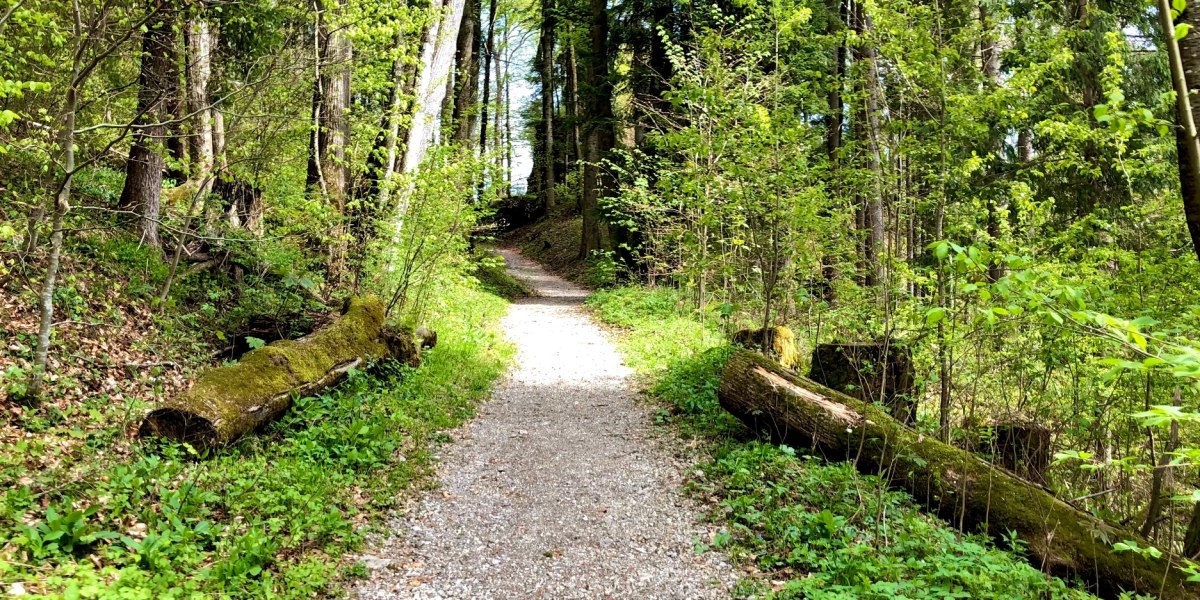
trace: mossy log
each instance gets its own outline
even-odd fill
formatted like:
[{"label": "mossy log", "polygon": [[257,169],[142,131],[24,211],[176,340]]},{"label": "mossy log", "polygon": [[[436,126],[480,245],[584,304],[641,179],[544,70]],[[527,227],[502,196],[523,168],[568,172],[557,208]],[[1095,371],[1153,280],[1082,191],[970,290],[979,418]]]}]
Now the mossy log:
[{"label": "mossy log", "polygon": [[754,329],[746,329],[736,332],[733,337],[734,342],[750,350],[761,351],[765,348],[765,353],[786,368],[795,369],[799,364],[800,357],[797,347],[794,333],[788,328],[784,326],[774,326],[774,327]]},{"label": "mossy log", "polygon": [[1131,552],[1116,553],[1110,548],[1115,541],[1134,540],[1144,547],[1147,543],[1131,532],[1123,531],[1054,497],[1043,488],[996,467],[969,452],[957,449],[903,426],[879,407],[850,397],[798,376],[755,352],[736,351],[724,369],[718,391],[720,405],[746,423],[796,447],[813,448],[832,460],[853,461],[861,472],[880,475],[955,525],[1001,537],[1013,531],[1025,542],[1031,563],[1053,574],[1083,580],[1101,597],[1116,598],[1125,589],[1167,599],[1200,598],[1200,587],[1185,582],[1186,577],[1164,559],[1154,559]]},{"label": "mossy log", "polygon": [[191,388],[147,413],[139,430],[140,436],[157,435],[189,443],[198,448],[211,448],[225,445],[282,414],[290,405],[294,397],[313,394],[342,380],[350,370],[366,366],[380,359],[400,360],[415,367],[419,365],[421,347],[429,347],[437,338],[430,331],[422,330],[422,335],[392,330],[385,325],[384,304],[377,298],[349,300],[341,317],[310,335],[294,340],[282,340],[246,353],[237,364],[206,370]]},{"label": "mossy log", "polygon": [[908,347],[890,341],[881,343],[820,344],[813,351],[809,377],[816,382],[860,400],[882,404],[894,418],[907,425],[915,423],[917,415],[917,408],[911,352]]}]

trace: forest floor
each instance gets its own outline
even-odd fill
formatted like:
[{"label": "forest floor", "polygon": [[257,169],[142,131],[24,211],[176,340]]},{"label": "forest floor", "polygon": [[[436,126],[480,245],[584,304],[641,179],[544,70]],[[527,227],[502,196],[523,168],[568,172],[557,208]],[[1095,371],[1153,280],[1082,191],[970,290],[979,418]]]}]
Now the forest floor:
[{"label": "forest floor", "polygon": [[419,507],[394,524],[397,534],[362,561],[373,570],[358,587],[359,597],[462,598],[725,598],[738,577],[723,555],[716,551],[696,552],[720,533],[712,525],[700,524],[700,508],[681,491],[689,458],[679,441],[654,428],[652,408],[637,400],[635,381],[605,331],[581,307],[589,292],[548,272],[513,250],[502,250],[511,271],[537,293],[513,304],[503,322],[504,333],[517,347],[515,366],[471,423],[455,431],[439,466],[440,488],[424,494]]}]

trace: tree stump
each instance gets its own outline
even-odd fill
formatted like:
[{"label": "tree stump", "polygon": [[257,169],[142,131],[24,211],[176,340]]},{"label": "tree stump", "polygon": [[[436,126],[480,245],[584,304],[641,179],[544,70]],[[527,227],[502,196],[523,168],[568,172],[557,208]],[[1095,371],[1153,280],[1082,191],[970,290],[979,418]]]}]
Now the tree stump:
[{"label": "tree stump", "polygon": [[917,407],[911,351],[905,346],[891,343],[819,344],[814,351],[809,376],[815,382],[861,400],[880,404],[886,408],[892,416],[905,425],[913,425],[916,421]]},{"label": "tree stump", "polygon": [[794,333],[788,328],[784,326],[777,326],[764,329],[742,329],[733,335],[733,342],[753,351],[763,352],[765,347],[765,354],[787,368],[794,369],[799,365],[799,353],[796,346]]}]

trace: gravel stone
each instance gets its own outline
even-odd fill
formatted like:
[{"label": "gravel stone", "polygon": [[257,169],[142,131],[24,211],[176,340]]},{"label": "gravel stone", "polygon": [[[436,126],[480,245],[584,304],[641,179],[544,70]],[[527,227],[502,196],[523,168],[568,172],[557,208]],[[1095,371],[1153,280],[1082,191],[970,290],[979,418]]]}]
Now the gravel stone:
[{"label": "gravel stone", "polygon": [[638,402],[632,377],[606,333],[580,309],[586,291],[551,274],[512,250],[501,250],[512,272],[540,294],[514,303],[502,324],[507,336],[519,348],[515,365],[472,422],[452,433],[454,441],[441,449],[438,489],[425,493],[416,509],[391,524],[396,535],[374,551],[370,577],[358,586],[358,598],[467,599],[545,598],[550,599],[702,599],[727,597],[738,576],[719,552],[695,553],[696,543],[708,543],[716,531],[699,523],[697,507],[679,492],[687,466],[677,440],[655,432],[649,407]]}]

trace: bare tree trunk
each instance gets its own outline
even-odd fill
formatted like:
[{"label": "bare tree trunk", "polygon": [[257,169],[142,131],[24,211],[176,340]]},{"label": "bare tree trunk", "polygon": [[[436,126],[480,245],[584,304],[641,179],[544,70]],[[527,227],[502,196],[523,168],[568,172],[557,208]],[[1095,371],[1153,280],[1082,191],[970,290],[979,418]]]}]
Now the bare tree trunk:
[{"label": "bare tree trunk", "polygon": [[323,39],[321,56],[319,153],[316,158],[324,185],[325,201],[335,212],[338,221],[331,232],[328,244],[328,273],[331,285],[339,285],[345,278],[347,245],[344,218],[349,191],[349,168],[346,157],[346,148],[349,142],[349,123],[347,113],[350,102],[350,87],[352,51],[351,41],[344,26],[337,21],[345,0],[324,0],[318,36]]},{"label": "bare tree trunk", "polygon": [[589,93],[587,110],[589,118],[583,180],[582,205],[583,226],[581,249],[581,258],[587,258],[593,251],[602,249],[607,243],[607,231],[601,218],[599,201],[612,187],[611,178],[599,164],[613,147],[615,142],[612,102],[613,87],[609,75],[608,39],[609,23],[606,0],[590,0],[591,15],[590,50],[586,70]]},{"label": "bare tree trunk", "polygon": [[75,123],[79,100],[79,89],[82,83],[79,65],[75,64],[73,71],[70,86],[67,90],[61,119],[62,127],[59,133],[59,146],[61,150],[63,175],[55,198],[50,242],[51,246],[45,277],[39,298],[40,312],[39,327],[33,367],[29,377],[24,399],[27,404],[35,405],[40,402],[45,372],[48,367],[49,346],[54,312],[54,293],[61,260],[64,233],[63,226],[66,214],[70,209],[70,196],[76,166],[75,151]]},{"label": "bare tree trunk", "polygon": [[433,20],[427,31],[423,44],[417,84],[415,88],[416,107],[413,113],[411,125],[406,138],[405,152],[399,168],[404,173],[414,172],[423,160],[437,124],[439,111],[445,96],[446,82],[452,71],[458,31],[465,8],[465,0],[445,0],[443,4],[435,1],[435,8],[441,7],[442,18]]},{"label": "bare tree trunk", "polygon": [[150,24],[142,39],[142,53],[139,70],[138,118],[132,145],[126,167],[126,180],[117,206],[138,212],[143,243],[159,247],[158,227],[161,209],[161,197],[166,148],[163,142],[168,129],[163,123],[169,116],[167,112],[171,98],[177,94],[177,71],[175,61],[174,11],[167,10],[165,2],[160,2],[161,11]]},{"label": "bare tree trunk", "polygon": [[[566,52],[564,101],[570,126],[570,140],[575,162],[583,161],[583,151],[579,125],[581,117],[579,109],[578,73],[576,53],[574,36],[571,36]],[[568,32],[573,33],[573,25],[568,22]],[[582,210],[582,196],[580,196],[580,210]]]},{"label": "bare tree trunk", "polygon": [[[481,155],[487,154],[488,115],[490,98],[491,75],[492,61],[495,60],[498,67],[499,61],[496,55],[494,41],[497,0],[490,0],[489,7],[489,16],[486,40],[482,64],[484,74],[481,98],[480,138],[479,145]],[[497,68],[497,88],[499,85],[499,72]],[[498,116],[499,105],[497,102],[497,114]]]},{"label": "bare tree trunk", "polygon": [[[842,143],[842,130],[844,125],[843,82],[847,52],[844,38],[840,38],[831,53],[832,67],[831,79],[827,93],[828,113],[826,120],[826,150],[831,170],[835,170],[838,164],[838,157]],[[829,4],[830,14],[826,31],[830,37],[843,36],[848,0],[830,0]],[[831,179],[836,183],[838,178],[835,176]]]},{"label": "bare tree trunk", "polygon": [[[504,139],[505,171],[508,184],[506,196],[512,196],[512,185],[514,156],[512,140],[511,105],[511,82],[507,67],[504,71],[503,107],[504,113]],[[506,16],[505,31],[506,47],[508,44],[508,35],[510,31]],[[510,60],[512,56],[511,50],[509,56]]]},{"label": "bare tree trunk", "polygon": [[187,94],[189,114],[193,114],[190,140],[190,151],[192,162],[191,179],[200,183],[201,187],[201,203],[211,189],[214,164],[214,138],[212,112],[210,106],[209,91],[212,69],[211,62],[213,47],[210,25],[202,14],[189,20],[186,26],[187,54]]},{"label": "bare tree trunk", "polygon": [[541,190],[546,208],[551,209],[556,206],[554,185],[556,180],[554,165],[553,125],[554,115],[554,91],[555,87],[553,75],[556,17],[554,0],[542,0],[541,36],[539,46],[541,50],[539,68],[541,88],[541,115],[542,119],[541,136],[541,151],[544,173],[544,182]]},{"label": "bare tree trunk", "polygon": [[467,0],[457,38],[456,64],[455,68],[456,90],[451,121],[453,129],[453,140],[466,146],[477,127],[479,96],[478,79],[481,38],[481,0]]},{"label": "bare tree trunk", "polygon": [[866,255],[869,277],[868,284],[879,286],[881,299],[885,297],[887,285],[886,276],[886,253],[885,226],[882,191],[882,168],[881,131],[879,120],[881,101],[876,53],[871,37],[872,23],[860,0],[854,3],[853,19],[858,41],[854,49],[855,59],[863,66],[862,85],[864,96],[857,123],[863,139],[858,140],[867,144],[866,170],[870,172],[873,180],[864,200],[864,224],[868,232]]},{"label": "bare tree trunk", "polygon": [[[1146,517],[1140,531],[1142,536],[1151,539],[1168,499],[1173,484],[1171,459],[1179,443],[1179,421],[1172,421],[1170,425],[1170,433],[1157,464],[1153,471]],[[1181,391],[1177,386],[1174,395],[1174,406],[1179,407],[1181,403]],[[1153,446],[1153,436],[1149,440]]]},{"label": "bare tree trunk", "polygon": [[1177,123],[1175,129],[1179,173],[1185,218],[1194,251],[1200,259],[1200,141],[1197,137],[1197,123],[1200,119],[1200,108],[1192,103],[1191,90],[1200,80],[1200,11],[1189,4],[1179,17],[1180,23],[1189,25],[1192,31],[1176,42],[1174,23],[1170,20],[1171,4],[1166,0],[1158,0],[1157,5],[1169,59],[1171,76],[1176,96],[1176,111]]}]

